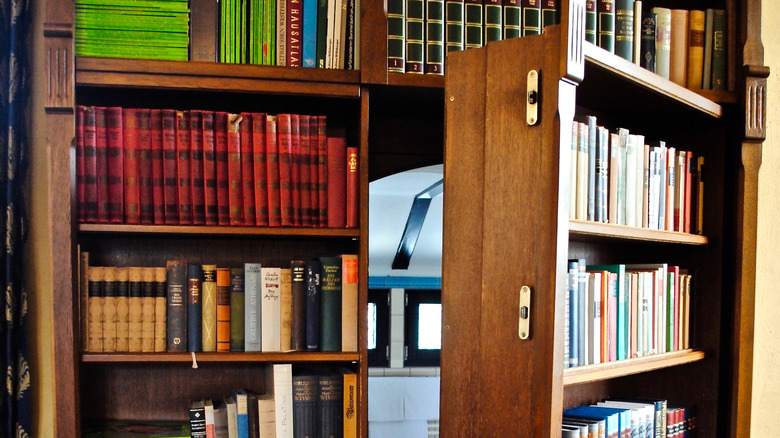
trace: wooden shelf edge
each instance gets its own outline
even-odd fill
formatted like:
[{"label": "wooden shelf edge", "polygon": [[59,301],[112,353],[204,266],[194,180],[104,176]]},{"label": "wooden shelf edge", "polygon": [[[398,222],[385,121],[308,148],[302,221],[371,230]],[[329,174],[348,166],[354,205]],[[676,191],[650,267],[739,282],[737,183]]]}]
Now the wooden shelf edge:
[{"label": "wooden shelf edge", "polygon": [[705,352],[697,350],[687,349],[678,351],[605,363],[565,369],[563,375],[564,386],[580,384],[611,379],[689,363],[705,359]]},{"label": "wooden shelf edge", "polygon": [[288,228],[236,226],[162,225],[135,225],[113,224],[79,224],[78,229],[79,233],[106,234],[138,234],[161,235],[201,235],[224,236],[262,236],[285,237],[320,237],[343,238],[359,238],[360,234],[359,228]]},{"label": "wooden shelf edge", "polygon": [[[252,353],[239,352],[231,353],[195,353],[195,360],[200,363],[233,363],[238,362],[253,363],[296,362],[358,362],[360,358],[360,353],[349,353],[335,352],[331,353],[317,352],[304,352]],[[193,363],[192,353],[83,353],[82,358],[82,363]]]},{"label": "wooden shelf edge", "polygon": [[707,236],[678,232],[657,230],[633,227],[599,222],[575,220],[569,220],[569,229],[570,239],[575,240],[605,239],[626,240],[638,240],[649,242],[669,243],[693,245],[704,245],[708,244]]},{"label": "wooden shelf edge", "polygon": [[394,86],[411,87],[436,88],[444,89],[444,75],[422,74],[392,73],[388,73],[388,85]]},{"label": "wooden shelf edge", "polygon": [[[667,97],[713,117],[720,118],[724,112],[721,105],[696,92],[681,86],[605,50],[589,42],[585,42],[584,49],[586,62],[597,66],[609,72],[618,77],[628,80],[653,92]],[[723,93],[708,93],[709,96],[727,96]],[[587,80],[587,65],[585,76]]]}]

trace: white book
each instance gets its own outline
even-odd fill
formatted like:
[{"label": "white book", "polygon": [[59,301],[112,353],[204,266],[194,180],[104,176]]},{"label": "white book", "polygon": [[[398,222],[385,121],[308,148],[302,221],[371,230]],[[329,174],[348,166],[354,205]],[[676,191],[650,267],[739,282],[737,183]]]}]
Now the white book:
[{"label": "white book", "polygon": [[213,411],[215,431],[214,436],[216,438],[230,438],[229,432],[228,417],[227,407],[224,401],[218,401],[216,405],[213,405]]},{"label": "white book", "polygon": [[576,190],[576,219],[581,220],[587,220],[588,188],[588,133],[589,129],[587,123],[578,123],[577,163]]},{"label": "white book", "polygon": [[266,388],[269,394],[273,396],[274,402],[276,438],[293,438],[293,406],[292,383],[292,368],[291,364],[271,364],[266,369]]},{"label": "white book", "polygon": [[276,66],[285,66],[287,53],[286,50],[286,31],[287,9],[287,1],[277,1],[276,29],[275,33],[276,37]]},{"label": "white book", "polygon": [[645,300],[644,316],[645,330],[645,336],[643,342],[643,350],[645,355],[654,354],[655,352],[653,345],[653,330],[654,326],[653,321],[654,310],[653,289],[653,285],[654,277],[652,272],[648,272],[643,274],[645,278],[644,283],[644,293],[643,300]]},{"label": "white book", "polygon": [[651,148],[649,152],[649,179],[647,208],[648,222],[647,227],[651,229],[658,229],[658,209],[659,199],[658,201],[660,182],[660,175],[658,161],[658,154],[656,148]]},{"label": "white book", "polygon": [[236,400],[232,396],[225,399],[227,413],[228,435],[229,438],[238,438],[237,411]]},{"label": "white book", "polygon": [[631,412],[631,424],[632,431],[637,431],[636,435],[632,433],[631,436],[648,437],[654,435],[654,427],[655,409],[653,405],[649,404],[608,400],[597,403],[597,406],[614,407],[614,408],[629,409]]},{"label": "white book", "polygon": [[261,263],[245,263],[244,267],[245,279],[245,352],[261,352],[261,346]]},{"label": "white book", "polygon": [[626,160],[625,167],[626,171],[625,184],[625,225],[632,226],[636,226],[636,220],[637,216],[636,205],[637,191],[636,193],[637,171],[636,163],[638,158],[637,141],[636,134],[628,134],[626,141]]},{"label": "white book", "polygon": [[341,15],[336,13],[340,5],[340,0],[328,0],[327,7],[327,21],[326,44],[325,67],[331,69],[336,68],[334,64],[335,58],[335,48],[334,46],[336,33],[337,33],[336,29],[340,29],[336,25],[336,17]]},{"label": "white book", "polygon": [[579,125],[577,121],[573,121],[572,124],[570,149],[570,153],[569,160],[570,158],[569,191],[569,219],[576,219],[577,170],[577,148],[579,136]]},{"label": "white book", "polygon": [[645,139],[644,135],[637,134],[635,137],[636,156],[635,163],[636,167],[635,192],[635,218],[634,227],[643,227],[643,222],[644,218],[643,213],[643,204],[645,197],[645,180],[646,176],[645,167]]},{"label": "white book", "polygon": [[263,267],[261,270],[261,319],[261,351],[266,352],[281,351],[281,268],[275,267]]},{"label": "white book", "polygon": [[676,176],[675,183],[675,220],[675,231],[683,232],[684,228],[684,215],[686,201],[685,196],[686,163],[686,151],[677,151],[677,164],[675,172]]},{"label": "white book", "polygon": [[204,410],[206,430],[206,438],[215,438],[215,419],[214,408],[212,400],[207,399],[203,401],[204,406]]},{"label": "white book", "polygon": [[590,349],[589,364],[599,364],[601,361],[601,312],[601,284],[602,280],[600,271],[589,273],[588,300],[589,305],[587,318],[589,325],[589,343]]},{"label": "white book", "polygon": [[258,416],[259,438],[276,438],[276,425],[274,399],[273,395],[269,394],[257,395],[258,405]]},{"label": "white book", "polygon": [[618,128],[617,181],[617,223],[621,225],[628,225],[627,220],[627,205],[626,201],[627,197],[626,191],[627,187],[627,151],[629,132],[626,128]]},{"label": "white book", "polygon": [[633,26],[634,33],[633,38],[633,64],[640,65],[641,42],[642,20],[642,0],[636,0],[633,5],[634,9],[634,13],[633,18],[634,21]]}]

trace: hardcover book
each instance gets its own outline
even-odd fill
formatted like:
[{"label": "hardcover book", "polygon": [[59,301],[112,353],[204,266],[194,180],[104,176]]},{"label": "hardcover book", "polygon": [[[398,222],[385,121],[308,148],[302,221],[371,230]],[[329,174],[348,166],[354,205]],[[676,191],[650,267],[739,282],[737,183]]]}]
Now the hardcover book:
[{"label": "hardcover book", "polygon": [[85,206],[85,216],[84,221],[93,223],[98,221],[98,194],[97,171],[96,129],[96,112],[94,107],[84,107],[83,113],[84,159],[84,170],[83,174],[84,190],[83,202]]},{"label": "hardcover book", "polygon": [[597,15],[598,17],[597,8],[597,0],[586,0],[586,11],[585,34],[585,40],[595,45],[597,44],[597,28],[598,30],[597,21]]},{"label": "hardcover book", "polygon": [[153,223],[157,225],[165,223],[164,179],[163,162],[162,135],[162,112],[158,109],[151,109],[150,114],[151,159],[152,208]]},{"label": "hardcover book", "polygon": [[109,182],[108,155],[107,124],[106,109],[103,107],[94,107],[95,112],[96,164],[97,210],[97,223],[106,223],[110,222],[109,200]]},{"label": "hardcover book", "polygon": [[522,0],[523,36],[538,35],[542,33],[542,25],[541,0]]},{"label": "hardcover book", "polygon": [[[117,341],[116,352],[129,352],[129,281],[128,268],[122,267],[116,268],[116,295]],[[163,309],[161,335],[161,347],[159,351],[165,351],[165,317],[164,313],[165,309],[165,282],[163,278],[163,298],[162,305]],[[157,351],[157,334],[160,330],[155,325],[155,351]],[[155,318],[156,323],[160,320],[156,313]],[[85,329],[82,333],[86,333]]]},{"label": "hardcover book", "polygon": [[[256,216],[254,182],[254,165],[253,161],[254,155],[253,148],[254,135],[253,130],[254,124],[252,114],[245,112],[241,114],[242,121],[240,125],[240,155],[241,177],[242,207],[243,225],[248,226],[252,226],[256,225]],[[298,0],[293,1],[300,2]]]},{"label": "hardcover book", "polygon": [[265,226],[269,225],[267,164],[266,153],[266,114],[262,113],[252,113],[252,147],[253,161],[255,220],[256,226]]},{"label": "hardcover book", "polygon": [[123,160],[122,108],[118,107],[109,107],[105,108],[106,128],[106,140],[107,166],[108,172],[107,179],[108,207],[109,219],[111,223],[124,223],[124,196],[123,169],[124,165]]},{"label": "hardcover book", "polygon": [[216,112],[214,124],[215,134],[215,167],[217,190],[216,194],[217,208],[217,217],[219,225],[230,225],[230,200],[228,158],[228,114],[224,112]]},{"label": "hardcover book", "polygon": [[153,223],[152,163],[151,156],[151,136],[150,113],[150,109],[137,109],[138,129],[138,174],[139,206],[141,223],[145,224],[149,224]]},{"label": "hardcover book", "polygon": [[341,351],[341,335],[342,287],[341,283],[342,279],[342,263],[340,257],[320,257],[321,270],[320,283],[321,310],[320,319],[320,351]]},{"label": "hardcover book", "polygon": [[167,330],[166,334],[167,342],[167,351],[172,352],[187,352],[187,307],[185,303],[187,302],[187,263],[180,261],[171,260],[166,263],[167,269],[167,307],[166,311],[167,315]]},{"label": "hardcover book", "polygon": [[474,48],[478,48],[483,46],[483,8],[481,0],[465,0],[464,7],[465,14],[464,25],[464,31],[465,41],[464,45],[465,49]]},{"label": "hardcover book", "polygon": [[190,184],[190,165],[191,161],[190,140],[189,111],[178,111],[176,114],[176,136],[177,166],[178,193],[179,211],[179,223],[185,225],[192,224],[193,222],[191,189]]},{"label": "hardcover book", "polygon": [[615,54],[633,63],[634,35],[634,0],[615,0]]},{"label": "hardcover book", "polygon": [[504,0],[503,5],[503,39],[518,38],[522,36],[522,19],[521,21],[522,11],[521,0]]},{"label": "hardcover book", "polygon": [[244,263],[245,283],[245,340],[244,351],[251,352],[257,352],[261,351],[261,263]]},{"label": "hardcover book", "polygon": [[339,134],[335,136],[329,136],[327,140],[327,175],[328,179],[327,188],[327,211],[328,217],[327,226],[330,228],[344,228],[346,225],[346,177],[347,151],[346,138]]},{"label": "hardcover book", "polygon": [[598,0],[598,46],[609,52],[614,53],[615,49],[615,0]]},{"label": "hardcover book", "polygon": [[406,73],[423,74],[425,62],[425,0],[406,0],[406,69]]},{"label": "hardcover book", "polygon": [[319,375],[319,423],[318,427],[321,437],[339,437],[343,436],[343,379],[342,375],[331,372],[325,372]]},{"label": "hardcover book", "polygon": [[704,61],[705,14],[703,10],[692,10],[689,12],[688,35],[688,55],[687,78],[687,87],[693,89],[702,89],[702,76]]},{"label": "hardcover book", "polygon": [[191,161],[190,168],[190,182],[192,205],[193,223],[197,225],[205,223],[205,202],[204,157],[202,115],[202,111],[198,110],[191,110],[189,123],[190,125],[190,143],[191,147],[190,152]]},{"label": "hardcover book", "polygon": [[123,136],[124,158],[124,194],[125,222],[129,224],[140,224],[140,206],[138,180],[138,120],[136,114],[136,109],[130,108],[123,109]]},{"label": "hardcover book", "polygon": [[[154,268],[155,294],[154,323],[154,352],[165,352],[167,345],[166,341],[167,321],[167,269],[163,267]],[[118,305],[118,315],[120,316],[127,311],[120,312],[121,306]],[[127,286],[125,286],[125,293],[127,293]],[[121,286],[117,291],[121,291]],[[120,268],[117,267],[118,273]],[[127,275],[125,270],[125,276]],[[126,349],[121,351],[127,351]]]},{"label": "hardcover book", "polygon": [[229,114],[227,128],[227,159],[228,181],[228,200],[230,225],[244,225],[243,212],[243,192],[241,154],[241,142],[239,132],[242,119],[241,115],[237,114]]},{"label": "hardcover book", "polygon": [[341,351],[350,352],[354,352],[358,351],[358,330],[357,326],[358,314],[358,277],[359,267],[357,254],[345,254],[340,257],[342,262],[342,296],[341,309],[342,313],[341,336]]},{"label": "hardcover book", "polygon": [[[462,51],[464,48],[464,0],[445,0],[445,47],[446,53],[457,51]],[[519,0],[511,0],[517,2],[518,6],[515,8],[516,18],[510,21],[518,23],[517,36],[519,36],[519,18],[520,14],[519,9]]]},{"label": "hardcover book", "polygon": [[216,168],[216,146],[214,132],[214,113],[209,111],[202,111],[202,118],[203,146],[203,181],[205,212],[205,225],[217,225],[218,223],[217,179]]},{"label": "hardcover book", "polygon": [[291,268],[291,285],[292,307],[291,347],[293,351],[305,351],[306,349],[307,292],[306,273],[306,262],[303,260],[294,260],[290,262]]},{"label": "hardcover book", "polygon": [[[142,348],[141,352],[153,352],[155,341],[154,337],[155,329],[155,297],[154,268],[142,268]],[[186,304],[188,291],[185,289],[184,293],[185,295],[184,299]],[[185,315],[187,311],[185,303]]]},{"label": "hardcover book", "polygon": [[670,79],[671,34],[671,9],[666,8],[654,7],[651,11],[656,14],[656,67],[655,72],[660,76],[666,79]]},{"label": "hardcover book", "polygon": [[502,22],[503,14],[501,0],[484,0],[483,4],[484,8],[484,24],[483,28],[484,34],[483,39],[486,44],[495,41],[500,41],[502,37],[503,26]]},{"label": "hardcover book", "polygon": [[101,318],[103,323],[103,332],[102,336],[103,340],[103,352],[117,352],[117,319],[116,304],[117,286],[114,267],[104,267],[102,280],[103,288],[103,313]]},{"label": "hardcover book", "polygon": [[306,262],[306,351],[319,351],[320,347],[320,305],[321,299],[320,292],[321,282],[320,284],[321,266],[319,259],[311,259]]},{"label": "hardcover book", "polygon": [[280,351],[291,351],[292,309],[291,272],[291,268],[281,268],[280,273],[280,299],[281,303],[280,318]]},{"label": "hardcover book", "polygon": [[202,293],[203,270],[200,264],[190,264],[187,266],[188,276],[188,351],[193,352],[198,352],[202,351]]},{"label": "hardcover book", "polygon": [[317,436],[318,416],[319,388],[319,378],[316,374],[308,373],[296,374],[292,376],[293,401],[293,416],[295,437],[313,437]]},{"label": "hardcover book", "polygon": [[217,268],[216,279],[217,301],[217,318],[216,327],[217,351],[231,351],[231,272],[230,268]]},{"label": "hardcover book", "polygon": [[406,25],[405,21],[406,11],[406,0],[388,0],[387,5],[387,20],[388,37],[387,35],[388,45],[387,49],[388,57],[388,72],[405,73],[405,58],[406,44],[405,31]]},{"label": "hardcover book", "polygon": [[358,202],[359,196],[359,166],[358,151],[357,147],[347,147],[346,180],[346,198],[345,202],[346,214],[346,228],[358,228],[359,214]]},{"label": "hardcover book", "polygon": [[[143,293],[142,268],[134,267],[129,267],[128,272],[129,281],[128,284],[129,293],[128,304],[128,348],[129,352],[142,352],[142,346],[143,305]],[[167,350],[168,338],[167,332],[170,322],[166,320],[166,348]],[[167,287],[166,289],[166,307],[167,305]]]},{"label": "hardcover book", "polygon": [[264,352],[274,352],[281,351],[281,269],[277,267],[263,267],[261,270],[261,309],[262,313],[261,320],[262,342],[261,350]]},{"label": "hardcover book", "polygon": [[276,438],[293,438],[294,428],[293,400],[292,387],[292,368],[291,364],[271,364],[266,369],[266,389],[268,393],[273,395],[275,410]]},{"label": "hardcover book", "polygon": [[268,193],[268,202],[269,226],[281,226],[280,181],[280,167],[277,137],[277,116],[266,115],[266,138]]},{"label": "hardcover book", "polygon": [[162,136],[163,164],[165,219],[165,223],[170,225],[179,224],[178,182],[178,164],[177,143],[176,126],[177,122],[176,115],[176,111],[167,109],[161,110],[162,118]]},{"label": "hardcover book", "polygon": [[655,61],[656,45],[656,14],[652,12],[643,13],[641,31],[640,54],[640,66],[651,72],[655,72],[656,65]]},{"label": "hardcover book", "polygon": [[245,293],[244,272],[244,268],[232,268],[230,271],[230,351],[244,351],[245,345]]},{"label": "hardcover book", "polygon": [[669,80],[684,87],[687,86],[688,38],[689,33],[688,30],[689,11],[681,9],[672,9],[671,13],[670,50],[669,73]]},{"label": "hardcover book", "polygon": [[202,350],[205,352],[213,352],[217,350],[217,285],[216,281],[217,271],[217,266],[213,264],[205,264],[201,266],[203,271],[202,294]]}]

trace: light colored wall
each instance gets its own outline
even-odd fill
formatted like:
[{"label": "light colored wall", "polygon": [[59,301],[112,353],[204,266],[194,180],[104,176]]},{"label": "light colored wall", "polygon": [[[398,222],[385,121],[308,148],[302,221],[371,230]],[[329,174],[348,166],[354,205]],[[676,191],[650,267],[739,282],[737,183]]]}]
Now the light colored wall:
[{"label": "light colored wall", "polygon": [[765,64],[771,68],[768,86],[768,108],[767,139],[764,145],[759,180],[757,262],[753,392],[751,435],[755,437],[777,436],[776,418],[780,401],[780,345],[777,339],[780,334],[780,295],[778,291],[780,287],[780,224],[780,29],[775,23],[780,14],[780,1],[762,1],[762,39],[765,50]]}]

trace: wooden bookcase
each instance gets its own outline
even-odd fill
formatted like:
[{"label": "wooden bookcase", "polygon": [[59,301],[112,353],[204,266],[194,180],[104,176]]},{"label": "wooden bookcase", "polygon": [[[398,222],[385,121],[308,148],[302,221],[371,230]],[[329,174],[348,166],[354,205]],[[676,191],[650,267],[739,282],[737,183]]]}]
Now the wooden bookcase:
[{"label": "wooden bookcase", "polygon": [[[644,2],[643,7],[725,8],[729,17],[730,88],[725,92],[695,92],[674,84],[583,41],[584,0],[563,1],[562,25],[547,28],[545,35],[505,41],[448,56],[445,83],[445,202],[444,206],[441,436],[445,437],[521,436],[526,437],[561,437],[562,409],[615,396],[657,397],[697,406],[698,436],[749,437],[755,254],[755,195],[764,130],[767,69],[761,65],[760,4],[756,1],[688,2]],[[665,139],[706,157],[704,236],[568,220],[569,142],[574,116],[597,115],[599,123],[612,128],[625,127],[654,139]],[[690,269],[696,275],[692,314],[692,349],[564,370],[564,326],[567,262],[568,258],[585,258],[589,264],[666,262]],[[526,124],[527,73],[539,71],[539,123]],[[531,287],[530,338],[522,341],[518,335],[520,287]]]}]

